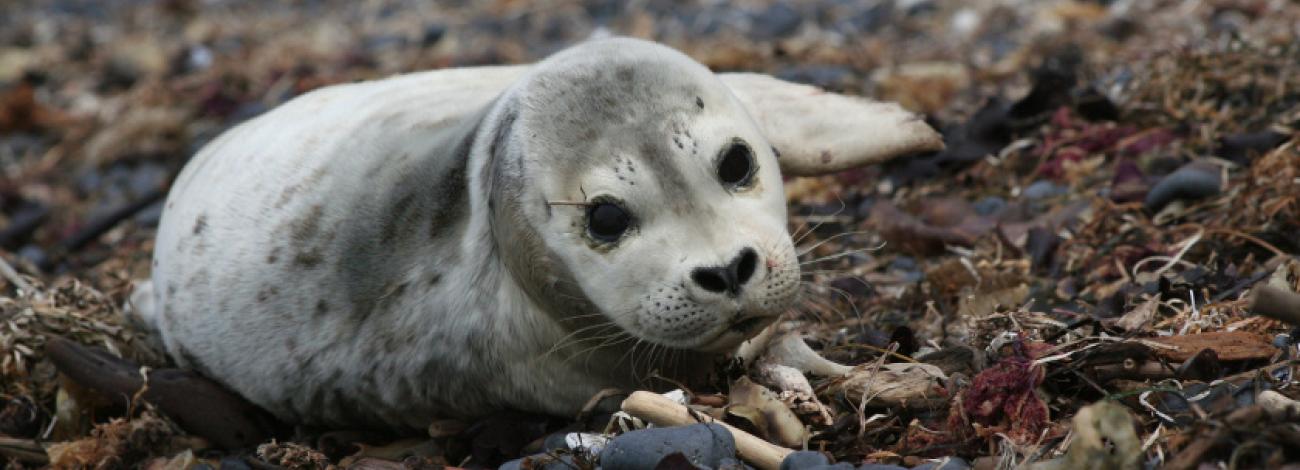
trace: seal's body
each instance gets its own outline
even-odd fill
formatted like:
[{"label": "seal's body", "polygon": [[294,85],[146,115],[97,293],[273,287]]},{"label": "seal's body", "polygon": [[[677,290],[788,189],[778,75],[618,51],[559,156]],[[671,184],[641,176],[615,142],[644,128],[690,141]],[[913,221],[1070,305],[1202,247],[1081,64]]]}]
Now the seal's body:
[{"label": "seal's body", "polygon": [[[786,224],[780,169],[813,174],[941,145],[931,129],[896,107],[834,95],[760,76],[716,75],[672,49],[628,38],[585,43],[533,66],[473,68],[419,73],[371,82],[330,87],[304,95],[215,139],[186,166],[167,199],[155,247],[152,280],[133,295],[139,318],[156,330],[168,352],[180,365],[198,370],[289,422],[421,428],[437,417],[473,417],[502,407],[571,415],[602,388],[635,388],[650,371],[691,377],[775,319],[796,297],[799,272]],[[839,135],[847,130],[867,135],[865,144]],[[831,113],[794,122],[792,112]]]}]

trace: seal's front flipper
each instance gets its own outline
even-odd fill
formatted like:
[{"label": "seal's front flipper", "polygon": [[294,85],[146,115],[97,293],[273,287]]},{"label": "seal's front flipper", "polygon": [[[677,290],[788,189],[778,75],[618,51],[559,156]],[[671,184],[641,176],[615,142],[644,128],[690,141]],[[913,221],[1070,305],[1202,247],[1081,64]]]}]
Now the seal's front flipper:
[{"label": "seal's front flipper", "polygon": [[[206,439],[216,446],[227,449],[238,449],[258,444],[272,438],[283,426],[267,413],[219,384],[196,373],[177,369],[161,369],[148,371],[148,384],[141,395],[142,399],[154,405],[188,432]],[[57,336],[50,336],[46,345],[46,352],[59,371],[78,383],[125,405],[145,386],[139,365],[129,361]]]},{"label": "seal's front flipper", "polygon": [[895,104],[827,92],[815,87],[787,82],[765,75],[749,73],[725,73],[718,76],[741,102],[779,154],[778,160],[784,175],[813,176],[883,162],[902,155],[944,149],[942,136],[916,115]]}]

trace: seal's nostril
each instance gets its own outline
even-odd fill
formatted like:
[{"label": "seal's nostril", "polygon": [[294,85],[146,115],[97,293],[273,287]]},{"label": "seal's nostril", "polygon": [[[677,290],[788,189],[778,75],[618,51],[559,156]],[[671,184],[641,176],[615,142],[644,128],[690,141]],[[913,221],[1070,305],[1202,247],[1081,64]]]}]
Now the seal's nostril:
[{"label": "seal's nostril", "polygon": [[735,267],[735,277],[739,286],[744,286],[754,273],[757,265],[757,255],[753,249],[745,248],[733,263]]},{"label": "seal's nostril", "polygon": [[701,287],[709,291],[719,293],[731,290],[727,277],[727,273],[723,268],[698,268],[692,272],[692,279]]},{"label": "seal's nostril", "polygon": [[696,268],[692,273],[692,278],[694,282],[706,290],[717,293],[727,293],[733,296],[738,296],[745,283],[753,276],[759,259],[753,249],[745,248],[725,267]]}]

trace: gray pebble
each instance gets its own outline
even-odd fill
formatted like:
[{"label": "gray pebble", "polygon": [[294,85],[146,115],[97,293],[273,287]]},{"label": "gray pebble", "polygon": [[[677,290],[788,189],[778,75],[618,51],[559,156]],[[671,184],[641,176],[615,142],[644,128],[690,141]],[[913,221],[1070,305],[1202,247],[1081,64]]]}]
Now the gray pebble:
[{"label": "gray pebble", "polygon": [[828,458],[823,454],[819,452],[809,451],[798,451],[787,455],[780,465],[780,470],[800,470],[816,468],[827,466],[829,462]]},{"label": "gray pebble", "polygon": [[775,2],[752,18],[752,35],[757,38],[768,39],[784,37],[792,34],[797,31],[803,19],[801,13],[784,2]]},{"label": "gray pebble", "polygon": [[976,213],[982,216],[989,216],[997,214],[1006,208],[1007,202],[1000,197],[994,196],[989,196],[976,201],[972,206]]},{"label": "gray pebble", "polygon": [[1176,199],[1193,200],[1216,195],[1221,192],[1221,182],[1219,168],[1211,164],[1203,164],[1194,162],[1183,166],[1161,179],[1148,193],[1144,202],[1145,208],[1153,212],[1157,212]]},{"label": "gray pebble", "polygon": [[716,468],[721,464],[723,459],[734,457],[736,452],[734,438],[725,428],[717,424],[694,424],[696,425],[662,428],[653,428],[628,432],[613,439],[601,453],[600,460],[602,468],[606,470],[653,470],[659,461],[671,454],[680,452],[692,463],[698,466]]},{"label": "gray pebble", "polygon": [[1044,180],[1040,180],[1033,183],[1022,191],[1022,196],[1028,200],[1038,200],[1058,196],[1066,193],[1067,189],[1050,181]]},{"label": "gray pebble", "polygon": [[735,458],[723,458],[716,469],[719,470],[754,470],[752,467],[740,460]]}]

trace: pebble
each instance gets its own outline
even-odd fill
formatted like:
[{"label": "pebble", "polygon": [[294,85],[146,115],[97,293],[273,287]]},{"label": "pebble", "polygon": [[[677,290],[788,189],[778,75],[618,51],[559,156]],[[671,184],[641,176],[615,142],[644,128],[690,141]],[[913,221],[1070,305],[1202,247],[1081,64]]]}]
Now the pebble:
[{"label": "pebble", "polygon": [[780,470],[798,470],[822,467],[829,465],[829,460],[823,453],[812,451],[796,451],[786,456],[783,460],[780,466]]},{"label": "pebble", "polygon": [[973,210],[979,215],[984,216],[991,216],[999,213],[1006,208],[1007,202],[1003,198],[995,196],[989,196],[976,201],[972,206]]},{"label": "pebble", "polygon": [[251,468],[247,462],[241,458],[235,457],[228,457],[220,460],[220,470],[251,470]]},{"label": "pebble", "polygon": [[829,90],[843,90],[854,81],[854,73],[846,67],[837,65],[800,64],[784,68],[776,72],[775,76],[783,80],[810,85]]},{"label": "pebble", "polygon": [[447,31],[446,25],[439,23],[431,23],[424,26],[421,43],[423,47],[428,47],[433,46],[441,40]]},{"label": "pebble", "polygon": [[874,33],[883,27],[887,25],[892,18],[893,6],[890,2],[881,2],[853,15],[845,21],[846,25],[852,28],[853,32],[864,34]]},{"label": "pebble", "polygon": [[757,39],[772,39],[786,37],[797,31],[803,20],[801,13],[784,2],[775,2],[752,17],[751,36]]},{"label": "pebble", "polygon": [[736,450],[733,436],[721,425],[711,423],[665,428],[652,428],[627,432],[613,439],[601,453],[600,460],[602,468],[606,470],[653,470],[659,461],[671,454],[680,452],[694,465],[716,468],[727,458],[734,458]]},{"label": "pebble", "polygon": [[1179,168],[1162,179],[1149,191],[1144,202],[1145,209],[1156,213],[1175,200],[1190,200],[1199,199],[1219,194],[1221,190],[1220,171],[1216,165],[1193,162]]},{"label": "pebble", "polygon": [[1044,180],[1039,180],[1026,187],[1022,192],[1022,197],[1028,200],[1040,200],[1061,195],[1066,193],[1068,189],[1050,181]]},{"label": "pebble", "polygon": [[856,468],[859,470],[908,470],[907,468],[895,465],[881,464],[864,464]]},{"label": "pebble", "polygon": [[752,467],[738,459],[734,458],[723,458],[720,462],[716,470],[753,470],[753,467]]},{"label": "pebble", "polygon": [[542,448],[544,452],[555,452],[563,450],[569,450],[569,446],[566,440],[566,436],[567,432],[558,432],[548,435],[543,441]]}]

